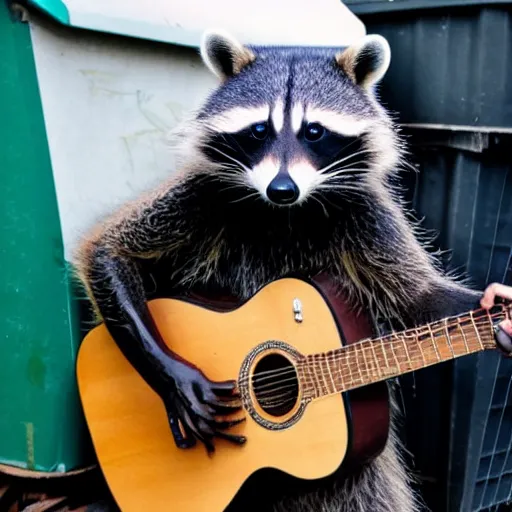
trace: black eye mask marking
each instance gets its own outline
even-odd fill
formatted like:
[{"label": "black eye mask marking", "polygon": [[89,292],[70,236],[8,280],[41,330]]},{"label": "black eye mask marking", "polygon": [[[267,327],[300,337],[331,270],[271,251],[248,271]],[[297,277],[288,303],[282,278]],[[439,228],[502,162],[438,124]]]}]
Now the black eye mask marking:
[{"label": "black eye mask marking", "polygon": [[270,123],[266,122],[260,122],[254,124],[239,132],[235,133],[220,133],[213,136],[202,148],[203,153],[212,161],[228,165],[236,165],[234,159],[236,159],[244,165],[250,168],[260,161],[275,140],[275,133]]},{"label": "black eye mask marking", "polygon": [[328,170],[329,173],[340,168],[356,168],[360,169],[364,165],[368,155],[364,147],[364,142],[362,136],[344,136],[331,131],[317,123],[304,124],[297,136],[299,141],[311,160],[319,170],[339,160],[341,161]]},{"label": "black eye mask marking", "polygon": [[344,136],[331,131],[318,123],[305,123],[297,135],[290,132],[280,134],[280,139],[276,141],[277,135],[271,123],[265,121],[254,124],[236,133],[220,133],[213,136],[203,147],[204,154],[211,160],[230,168],[237,167],[240,172],[244,171],[243,167],[250,169],[257,165],[271,149],[279,153],[279,160],[283,162],[289,161],[291,156],[302,154],[320,171],[331,165],[325,172],[329,174],[341,170],[345,171],[343,175],[347,179],[351,169],[356,169],[354,175],[368,168],[366,164],[368,153],[365,149],[364,141],[361,136]]}]

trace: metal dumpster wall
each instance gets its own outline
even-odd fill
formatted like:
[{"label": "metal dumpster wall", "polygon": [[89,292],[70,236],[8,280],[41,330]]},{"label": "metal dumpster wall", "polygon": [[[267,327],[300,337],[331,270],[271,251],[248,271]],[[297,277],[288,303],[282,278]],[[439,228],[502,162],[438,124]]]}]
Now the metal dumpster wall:
[{"label": "metal dumpster wall", "polygon": [[509,62],[512,43],[511,16],[512,2],[488,6],[473,5],[453,7],[381,12],[361,16],[367,27],[368,33],[379,33],[388,39],[392,53],[390,68],[382,83],[380,94],[390,109],[395,112],[400,123],[489,127],[512,128],[512,67]]},{"label": "metal dumpster wall", "polygon": [[75,306],[70,288],[64,259],[59,217],[30,37],[29,27],[12,19],[4,1],[0,3],[0,305],[1,313],[0,336],[0,464],[25,470],[68,471],[88,465],[91,461],[87,454],[81,411],[74,374],[74,359],[78,341],[75,318]]},{"label": "metal dumpster wall", "polygon": [[[510,436],[503,437],[512,428],[511,389],[512,361],[492,353],[465,357],[454,363],[420,372],[402,379],[404,400],[406,406],[408,446],[414,454],[418,469],[425,480],[423,490],[433,511],[477,511],[503,502],[510,498],[512,462]],[[512,164],[508,152],[512,139],[512,135],[473,133],[482,144],[472,143],[468,132],[405,130],[412,149],[412,159],[418,165],[419,173],[404,173],[402,180],[408,204],[422,217],[426,228],[439,233],[435,246],[447,251],[443,258],[446,267],[458,273],[466,271],[472,286],[482,290],[489,282],[504,282],[512,285]]]},{"label": "metal dumpster wall", "polygon": [[[512,109],[510,50],[512,42],[510,1],[414,0],[386,1],[350,0],[347,4],[366,24],[368,32],[383,34],[390,43],[392,54],[391,66],[380,90],[381,99],[395,114],[414,144],[413,156],[421,171],[418,175],[410,174],[403,181],[410,202],[427,227],[439,232],[436,247],[450,251],[451,261],[445,256],[446,264],[468,274],[475,286],[482,288],[492,280],[512,284],[512,187],[509,155]],[[454,363],[416,373],[401,380],[406,408],[407,439],[423,481],[422,489],[433,511],[473,512],[503,503],[510,498],[510,443],[503,436],[512,423],[508,394],[512,363],[494,353],[464,358]]]}]

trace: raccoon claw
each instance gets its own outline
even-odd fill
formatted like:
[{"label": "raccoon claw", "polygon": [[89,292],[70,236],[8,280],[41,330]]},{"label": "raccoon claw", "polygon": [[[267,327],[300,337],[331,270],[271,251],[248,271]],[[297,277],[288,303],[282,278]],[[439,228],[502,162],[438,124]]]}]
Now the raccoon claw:
[{"label": "raccoon claw", "polygon": [[199,370],[180,362],[184,366],[181,372],[171,379],[171,391],[167,390],[164,401],[172,434],[178,448],[190,448],[196,445],[197,440],[202,442],[208,453],[214,452],[215,448],[213,442],[214,437],[224,439],[238,445],[245,444],[246,437],[222,432],[240,423],[246,419],[228,420],[224,417],[240,411],[242,407],[240,397],[235,391],[236,381],[218,382],[209,381]]},{"label": "raccoon claw", "polygon": [[196,439],[188,431],[186,438],[184,431],[189,430],[185,425],[181,423],[175,410],[171,412],[168,409],[168,417],[169,423],[175,442],[176,446],[181,449],[188,449],[194,447],[196,444]]}]

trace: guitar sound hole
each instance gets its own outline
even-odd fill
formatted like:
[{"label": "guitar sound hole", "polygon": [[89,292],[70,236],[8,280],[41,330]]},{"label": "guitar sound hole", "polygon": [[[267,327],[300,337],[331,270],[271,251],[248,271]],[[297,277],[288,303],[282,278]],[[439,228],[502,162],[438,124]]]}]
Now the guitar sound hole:
[{"label": "guitar sound hole", "polygon": [[296,369],[290,361],[282,355],[276,354],[270,354],[259,361],[255,367],[252,379],[252,388],[257,401],[260,407],[268,414],[277,417],[284,415],[293,409],[297,401],[299,390],[299,383]]}]

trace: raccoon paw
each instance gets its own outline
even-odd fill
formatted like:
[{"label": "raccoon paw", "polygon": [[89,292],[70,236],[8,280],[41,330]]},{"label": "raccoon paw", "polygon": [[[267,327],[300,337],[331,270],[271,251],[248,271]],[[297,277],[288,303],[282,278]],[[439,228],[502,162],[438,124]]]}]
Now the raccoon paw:
[{"label": "raccoon paw", "polygon": [[176,445],[180,448],[189,448],[195,446],[197,440],[203,442],[209,454],[215,450],[213,442],[214,437],[221,438],[240,445],[245,443],[246,437],[227,433],[226,430],[244,421],[245,419],[226,420],[225,417],[241,410],[240,396],[234,392],[236,383],[231,381],[221,382],[213,382],[208,379],[198,370],[181,361],[180,364],[184,366],[177,372],[173,372],[173,381],[166,392],[162,394],[167,413],[170,426]]}]

